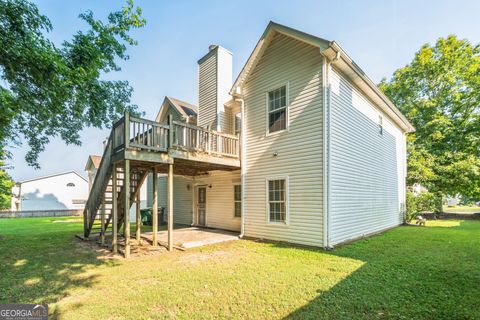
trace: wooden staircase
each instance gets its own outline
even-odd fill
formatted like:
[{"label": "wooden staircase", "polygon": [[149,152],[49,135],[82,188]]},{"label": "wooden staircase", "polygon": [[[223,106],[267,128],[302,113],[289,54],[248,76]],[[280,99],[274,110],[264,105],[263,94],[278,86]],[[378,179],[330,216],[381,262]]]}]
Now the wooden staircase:
[{"label": "wooden staircase", "polygon": [[[114,212],[116,207],[117,219],[117,231],[125,224],[125,213],[129,213],[131,205],[137,200],[142,184],[150,172],[158,173],[158,169],[165,173],[168,168],[173,177],[173,166],[174,158],[176,165],[175,174],[198,175],[210,170],[238,170],[240,166],[239,156],[240,152],[239,137],[175,121],[170,115],[168,124],[162,124],[152,121],[131,116],[128,113],[113,125],[83,213],[84,219],[84,238],[88,238],[93,233],[105,236],[107,229],[113,229]],[[116,249],[116,238],[117,232],[112,232],[114,236],[111,245]]]},{"label": "wooden staircase", "polygon": [[[113,180],[113,173],[116,174],[117,183],[116,202],[118,213],[118,217],[117,230],[120,230],[124,222],[125,216],[125,212],[124,201],[120,201],[124,198],[127,191],[124,187],[125,183],[124,167],[116,165],[114,173],[114,163],[104,164],[103,165],[110,167],[106,171],[111,173],[106,177],[96,176],[92,190],[93,191],[96,183],[101,184],[102,187],[105,186],[99,194],[91,192],[89,198],[95,199],[88,208],[85,209],[84,215],[88,215],[88,219],[89,223],[83,236],[87,237],[93,233],[97,233],[102,236],[102,232],[107,233],[111,231],[113,215],[113,207],[115,203],[114,199]],[[135,202],[141,187],[149,172],[148,170],[141,168],[136,168],[130,171],[130,190],[128,190],[128,195],[130,199],[130,207]],[[104,214],[104,227],[102,230],[102,214]],[[101,164],[98,172],[100,172]]]}]

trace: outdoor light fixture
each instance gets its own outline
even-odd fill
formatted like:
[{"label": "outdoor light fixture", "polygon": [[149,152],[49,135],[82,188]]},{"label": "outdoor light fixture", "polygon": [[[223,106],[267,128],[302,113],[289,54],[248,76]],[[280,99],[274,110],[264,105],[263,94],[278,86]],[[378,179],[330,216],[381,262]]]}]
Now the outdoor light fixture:
[{"label": "outdoor light fixture", "polygon": [[189,191],[191,187],[190,184],[187,184],[186,187],[188,191]]},{"label": "outdoor light fixture", "polygon": [[277,157],[278,155],[278,151],[274,151],[273,153],[273,157]]}]

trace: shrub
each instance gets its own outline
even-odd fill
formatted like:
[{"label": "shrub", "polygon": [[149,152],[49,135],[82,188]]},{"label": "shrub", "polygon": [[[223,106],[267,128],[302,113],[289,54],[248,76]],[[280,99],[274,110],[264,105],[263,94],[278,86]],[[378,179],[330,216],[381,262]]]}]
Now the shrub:
[{"label": "shrub", "polygon": [[417,205],[417,209],[419,213],[424,212],[435,212],[438,208],[438,198],[435,194],[428,192],[423,192],[425,193],[421,193],[415,197]]},{"label": "shrub", "polygon": [[424,192],[414,195],[412,191],[408,191],[406,195],[406,221],[409,222],[418,216],[419,214],[427,212],[436,212],[439,207],[438,203],[442,199],[433,193],[429,192]]},{"label": "shrub", "polygon": [[405,215],[406,222],[409,222],[415,218],[418,214],[416,201],[415,196],[412,191],[408,191],[406,194],[406,217]]}]

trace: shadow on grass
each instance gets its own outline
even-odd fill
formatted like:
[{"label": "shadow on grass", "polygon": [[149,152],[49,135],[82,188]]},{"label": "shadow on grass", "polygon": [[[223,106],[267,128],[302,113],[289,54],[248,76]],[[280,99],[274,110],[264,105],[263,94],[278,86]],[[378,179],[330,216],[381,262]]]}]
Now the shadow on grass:
[{"label": "shadow on grass", "polygon": [[75,233],[81,233],[83,224],[78,222],[54,223],[59,218],[24,218],[20,219],[0,219],[0,232],[4,238],[0,243],[0,303],[46,303],[50,304],[68,296],[70,289],[92,286],[96,281],[97,276],[94,269],[101,265],[114,265],[119,262],[112,260],[103,260],[99,258],[97,253],[74,237]]},{"label": "shadow on grass", "polygon": [[[384,234],[365,239],[327,253],[339,257],[355,259],[364,262],[362,266],[350,274],[327,291],[318,291],[319,295],[307,304],[288,315],[285,319],[461,319],[480,319],[480,310],[477,306],[480,295],[480,241],[478,236],[480,229],[480,222],[461,222],[457,225],[446,228],[440,225],[423,228],[401,227]],[[304,247],[299,250],[318,250]]]}]

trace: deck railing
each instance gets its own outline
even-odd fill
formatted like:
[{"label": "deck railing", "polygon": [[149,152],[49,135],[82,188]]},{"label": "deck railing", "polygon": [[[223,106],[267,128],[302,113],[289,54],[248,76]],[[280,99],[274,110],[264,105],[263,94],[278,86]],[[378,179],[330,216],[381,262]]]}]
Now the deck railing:
[{"label": "deck railing", "polygon": [[134,117],[130,116],[130,122],[129,120],[130,128],[129,133],[130,147],[135,147],[137,148],[155,151],[167,151],[168,147],[168,133],[169,129],[168,125],[164,125],[156,122],[144,119]]},{"label": "deck railing", "polygon": [[131,116],[127,113],[121,119],[114,124],[112,132],[114,153],[127,148],[135,148],[150,151],[165,152],[172,149],[203,153],[221,157],[239,158],[240,148],[238,136],[223,133],[178,121],[173,121],[170,116],[168,124],[162,124],[149,120]]},{"label": "deck railing", "polygon": [[234,157],[238,157],[239,153],[239,140],[238,136],[226,134],[177,121],[173,121],[173,147],[184,149],[191,151],[202,152],[219,156]]}]

